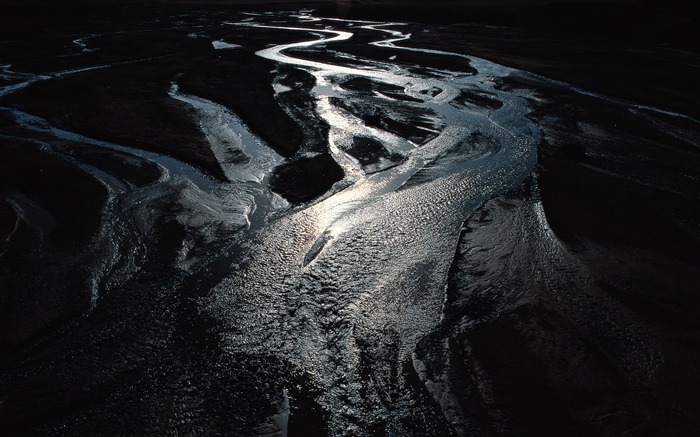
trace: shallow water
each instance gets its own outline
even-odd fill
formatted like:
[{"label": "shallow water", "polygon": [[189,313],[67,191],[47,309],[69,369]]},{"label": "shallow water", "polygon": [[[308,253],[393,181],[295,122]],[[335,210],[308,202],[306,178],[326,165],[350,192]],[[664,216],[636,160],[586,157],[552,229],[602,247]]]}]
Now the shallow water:
[{"label": "shallow water", "polygon": [[[409,361],[417,341],[431,331],[440,318],[446,281],[463,221],[486,199],[519,185],[534,167],[539,136],[537,127],[526,116],[528,111],[523,94],[495,90],[493,81],[509,70],[480,61],[484,68],[472,77],[445,73],[446,80],[427,79],[399,66],[377,64],[376,68],[356,68],[302,59],[284,52],[324,44],[331,50],[333,42],[353,38],[353,22],[332,20],[333,30],[292,26],[277,27],[305,34],[320,32],[333,36],[272,47],[258,52],[259,56],[309,71],[317,80],[311,95],[320,116],[330,125],[328,144],[335,160],[342,165],[352,185],[314,204],[282,216],[256,232],[255,242],[246,248],[247,264],[234,276],[223,279],[203,301],[203,309],[223,323],[221,334],[225,353],[273,354],[299,368],[308,368],[315,383],[326,389],[317,402],[330,413],[329,432],[333,435],[361,435],[383,421],[389,436],[417,432],[400,423],[426,406],[415,404],[401,369]],[[421,101],[411,104],[384,98],[380,103],[389,107],[429,108],[442,126],[432,140],[420,146],[374,126],[367,126],[361,119],[334,105],[333,98],[368,106],[366,96],[340,87],[343,82],[355,76],[402,87],[406,94]],[[389,151],[404,154],[406,162],[371,175],[365,175],[347,152],[355,135],[376,139]],[[504,105],[495,111],[459,109],[449,103],[464,89],[477,89],[493,95]],[[460,155],[459,144],[473,142],[476,132],[495,144],[495,153]],[[361,28],[374,32],[380,42],[386,30],[369,24]],[[277,28],[252,21],[245,26]],[[367,399],[377,399],[381,407],[370,406]],[[437,94],[423,91],[438,88]]]},{"label": "shallow water", "polygon": [[[587,96],[624,113],[642,108],[471,56],[440,50],[401,46],[412,38],[407,24],[320,18],[304,11],[297,13],[251,13],[215,18],[205,14],[176,17],[167,31],[189,40],[202,41],[212,56],[225,62],[247,50],[276,72],[269,87],[284,111],[300,124],[305,136],[296,157],[283,158],[232,109],[203,97],[179,91],[182,71],[161,84],[172,100],[195,121],[224,177],[217,179],[175,157],[88,135],[13,107],[0,107],[0,114],[10,122],[1,139],[26,142],[51,157],[64,160],[103,186],[108,193],[94,238],[80,250],[57,249],[40,259],[48,265],[45,283],[62,278],[64,267],[50,260],[62,258],[82,267],[90,302],[40,326],[9,363],[0,381],[9,384],[5,414],[16,433],[179,433],[241,435],[447,435],[480,435],[475,416],[458,398],[468,392],[451,372],[463,341],[456,334],[496,319],[540,280],[554,299],[587,334],[615,331],[606,341],[615,346],[630,374],[654,373],[660,354],[621,312],[603,298],[580,296],[570,290],[593,287],[595,281],[552,233],[538,196],[536,165],[543,134],[530,113],[541,98],[534,86],[503,86],[509,78],[524,77],[558,91]],[[344,177],[312,201],[292,205],[267,185],[280,163],[291,164],[327,152],[343,170]],[[128,59],[110,63],[100,60],[49,75],[16,72],[11,65],[0,66],[1,97],[68,76],[142,62]],[[55,213],[23,193],[8,196],[18,218],[47,241],[58,223]],[[406,52],[459,59],[450,70],[400,60]],[[100,52],[101,33],[71,38],[84,58]],[[310,88],[293,87],[288,74],[292,69],[314,79]],[[36,407],[36,425],[16,411],[25,402]],[[581,137],[610,134],[580,120]],[[468,380],[482,388],[485,378],[476,365]],[[304,121],[294,117],[299,100],[311,108]],[[58,373],[57,390],[40,382]],[[36,397],[23,389],[32,383],[41,386]],[[307,139],[324,138],[321,151]],[[357,54],[359,41],[367,47],[367,56]],[[484,228],[472,234],[465,222]],[[488,388],[473,397],[489,397]]]}]

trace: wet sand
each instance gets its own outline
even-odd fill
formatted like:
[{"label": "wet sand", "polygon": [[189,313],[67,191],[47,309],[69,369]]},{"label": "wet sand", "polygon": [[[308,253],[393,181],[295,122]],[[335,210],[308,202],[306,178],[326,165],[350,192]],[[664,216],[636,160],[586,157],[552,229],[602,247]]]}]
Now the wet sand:
[{"label": "wet sand", "polygon": [[[450,419],[461,424],[468,434],[525,435],[625,433],[691,435],[697,427],[696,388],[700,382],[696,374],[698,318],[697,270],[700,254],[694,215],[700,205],[696,180],[690,176],[698,164],[697,150],[689,143],[653,132],[643,120],[612,117],[593,102],[576,102],[573,114],[567,98],[558,93],[531,114],[544,131],[537,172],[523,188],[488,201],[466,224],[452,268],[443,326],[418,346],[418,357],[436,356],[435,343],[447,344],[442,360],[428,361],[434,368],[427,373],[446,389],[440,400]],[[666,131],[682,131],[682,120]],[[597,120],[598,125],[584,125],[579,120]]]},{"label": "wet sand", "polygon": [[[542,130],[537,168],[522,188],[492,198],[467,219],[450,272],[443,321],[415,350],[425,368],[405,362],[400,373],[435,417],[415,418],[415,430],[437,422],[443,434],[478,435],[620,434],[693,435],[698,429],[699,300],[697,291],[700,248],[697,213],[700,209],[698,121],[644,109],[645,104],[697,118],[698,52],[655,34],[611,37],[605,23],[593,37],[583,37],[584,29],[536,28],[561,14],[555,11],[524,24],[511,17],[494,27],[488,12],[475,25],[433,15],[436,26],[409,24],[413,37],[402,45],[471,54],[637,104],[632,112],[574,92],[567,92],[531,75],[511,75],[499,85],[504,89],[525,89],[537,94],[530,116]],[[128,278],[94,285],[92,277],[115,254],[101,243],[100,222],[114,205],[103,183],[80,169],[83,162],[115,177],[123,186],[149,188],[164,176],[161,166],[129,152],[104,151],[23,131],[14,116],[0,111],[2,198],[0,202],[1,370],[9,376],[27,366],[34,375],[15,379],[2,393],[0,424],[13,435],[53,431],[72,421],[84,430],[126,429],[154,433],[166,430],[221,432],[255,428],[258,418],[272,416],[280,394],[251,384],[259,380],[285,381],[294,402],[289,432],[325,434],[329,415],[316,401],[324,391],[306,371],[272,356],[219,354],[214,321],[200,315],[196,301],[215,285],[176,266],[193,240],[192,227],[175,219],[182,208],[174,191],[156,200],[163,213],[153,219],[152,238],[139,242],[134,261],[125,256],[117,265],[133,263]],[[0,105],[38,115],[57,127],[90,137],[177,158],[203,172],[206,178],[222,181],[226,177],[187,105],[169,97],[173,81],[184,91],[229,107],[261,138],[288,160],[273,171],[269,188],[299,207],[325,194],[345,174],[327,152],[327,130],[303,95],[313,87],[313,76],[254,56],[255,50],[290,40],[287,31],[262,30],[240,50],[217,50],[207,41],[187,36],[198,31],[195,20],[175,32],[151,19],[158,14],[182,14],[180,7],[115,8],[119,20],[99,9],[59,11],[40,17],[46,33],[34,34],[37,21],[20,8],[14,26],[4,26],[0,64],[12,64],[12,70],[46,75],[103,64],[119,65],[55,77],[0,98]],[[345,108],[366,123],[420,144],[433,138],[420,119],[406,124],[405,114],[375,112],[346,103]],[[402,52],[392,61],[424,70],[441,69],[474,74],[463,58]],[[91,304],[93,286],[117,293],[100,305],[86,326],[104,336],[93,340],[82,330],[78,340],[63,335]],[[380,158],[399,163],[404,159],[360,138],[348,151],[370,173]],[[402,96],[404,104],[416,100],[393,88],[358,79],[342,85],[373,98]],[[387,62],[394,51],[351,40],[337,44],[338,51]],[[60,358],[61,374],[54,381],[42,354],[63,357],[75,352],[73,340],[91,352],[86,363]],[[93,42],[100,50],[82,57],[75,37],[112,28],[127,32]],[[489,95],[466,94],[454,104],[490,111],[499,107]],[[277,70],[284,73],[280,84],[291,90],[278,95],[270,84]],[[308,59],[339,60],[336,54],[321,50],[303,55]],[[362,357],[389,353],[369,340]],[[222,29],[217,36],[235,45],[238,35],[235,29]],[[381,17],[384,11],[355,9],[352,13],[361,18]],[[203,395],[183,395],[177,391],[192,382]],[[222,259],[211,269],[244,269]],[[177,396],[188,399],[192,417],[183,414]],[[153,319],[152,311],[162,311],[156,324],[145,326],[139,322]],[[389,18],[410,20],[413,8]],[[164,312],[160,304],[177,300],[180,304]],[[208,373],[216,366],[233,367],[234,371]],[[145,391],[154,398],[144,403],[136,401]],[[169,421],[175,417],[188,417],[183,426]],[[216,5],[209,13],[234,13]],[[132,428],[123,424],[124,417],[135,417]],[[84,417],[99,418],[99,423],[86,425]],[[164,362],[177,363],[160,373]],[[272,263],[285,263],[271,254]]]}]

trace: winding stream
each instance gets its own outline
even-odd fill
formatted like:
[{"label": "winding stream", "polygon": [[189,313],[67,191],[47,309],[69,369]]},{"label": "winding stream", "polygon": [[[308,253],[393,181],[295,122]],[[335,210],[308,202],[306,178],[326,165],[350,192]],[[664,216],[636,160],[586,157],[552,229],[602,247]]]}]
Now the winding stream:
[{"label": "winding stream", "polygon": [[[146,186],[136,187],[86,163],[80,167],[109,188],[111,195],[102,223],[118,223],[103,229],[100,240],[110,255],[97,275],[89,312],[100,309],[100,293],[118,290],[139,272],[139,248],[147,244],[156,228],[152,221],[162,210],[176,210],[176,221],[195,236],[180,248],[178,273],[160,287],[167,292],[157,300],[180,309],[145,315],[168,345],[172,312],[198,312],[214,323],[207,335],[218,341],[219,360],[201,363],[200,352],[189,350],[201,376],[216,374],[223,362],[240,363],[241,357],[260,357],[306,374],[308,385],[319,388],[314,400],[325,413],[329,435],[369,435],[372,428],[387,436],[439,433],[440,412],[415,390],[421,367],[414,362],[415,347],[440,321],[447,279],[464,221],[486,200],[520,185],[534,168],[540,136],[537,126],[528,117],[527,92],[499,90],[496,83],[513,70],[476,58],[439,51],[400,47],[400,42],[409,39],[399,24],[319,19],[306,14],[286,18],[287,24],[277,24],[281,17],[251,14],[241,21],[224,24],[239,31],[286,31],[298,36],[300,42],[274,45],[255,52],[259,57],[310,73],[316,81],[307,98],[328,128],[328,150],[346,176],[318,200],[293,207],[266,186],[271,174],[283,160],[228,109],[209,100],[180,92],[176,81],[170,85],[170,97],[192,108],[200,128],[228,181],[216,181],[176,159],[55,128],[44,120],[15,109],[6,109],[17,124],[47,143],[57,139],[120,152],[157,165],[161,176]],[[337,54],[333,47],[356,38],[359,31],[372,45],[397,52],[405,50],[460,57],[476,69],[476,73],[430,69],[344,54],[336,62],[312,59],[319,50]],[[267,388],[277,414],[261,420],[260,435],[286,434],[290,410],[297,408],[288,377],[270,381],[264,374],[244,383]],[[50,76],[20,75],[3,66],[3,75],[22,81],[0,88],[3,96],[40,82],[110,65],[67,70]],[[370,141],[385,155],[369,166],[353,150],[358,138]],[[240,42],[211,36],[214,48],[222,52],[240,50]],[[271,85],[278,94],[294,91],[278,79]],[[86,45],[86,37],[74,40],[84,55],[94,51]],[[229,242],[207,253],[206,245],[218,239]],[[114,338],[119,329],[106,328],[105,338]],[[207,38],[207,30],[198,30],[191,38]],[[195,288],[195,297],[179,298],[175,292],[190,293]],[[168,362],[165,345],[157,362]],[[138,314],[137,310],[119,322],[119,327]],[[246,390],[235,385],[227,391]],[[64,157],[65,151],[48,149]],[[140,290],[137,282],[128,289]]]},{"label": "winding stream", "polygon": [[[334,157],[344,168],[352,185],[306,208],[295,210],[258,230],[247,250],[245,269],[221,281],[204,301],[203,308],[221,322],[225,350],[233,356],[240,353],[271,354],[312,372],[315,383],[325,388],[319,402],[330,414],[331,435],[359,435],[377,423],[386,423],[387,435],[402,435],[409,431],[401,424],[423,406],[415,405],[401,369],[411,358],[414,345],[439,322],[447,276],[463,222],[484,200],[519,185],[535,166],[538,129],[526,116],[528,111],[523,94],[495,90],[493,81],[508,71],[480,60],[475,76],[445,74],[446,80],[422,78],[401,67],[362,69],[303,59],[284,53],[292,49],[307,48],[352,39],[353,31],[265,25],[252,22],[245,26],[329,34],[333,37],[275,46],[258,52],[259,56],[309,71],[317,79],[312,95],[318,112],[330,126],[329,144]],[[432,109],[446,124],[438,135],[424,145],[409,144],[389,133],[364,125],[360,119],[334,105],[332,99],[363,99],[339,85],[356,76],[403,87],[407,95],[417,98],[413,106]],[[403,164],[366,176],[345,152],[356,135],[369,135],[408,158]],[[503,105],[492,112],[462,108],[450,104],[463,89],[473,92],[475,88],[496,97]],[[363,28],[378,32],[378,38],[387,30],[368,25]],[[397,41],[408,37],[392,31]],[[333,21],[333,26],[344,26],[347,22]],[[479,141],[496,145],[485,148]],[[424,91],[433,89],[441,90],[433,94]],[[424,172],[418,183],[411,182]],[[384,43],[397,51],[402,48]]]}]

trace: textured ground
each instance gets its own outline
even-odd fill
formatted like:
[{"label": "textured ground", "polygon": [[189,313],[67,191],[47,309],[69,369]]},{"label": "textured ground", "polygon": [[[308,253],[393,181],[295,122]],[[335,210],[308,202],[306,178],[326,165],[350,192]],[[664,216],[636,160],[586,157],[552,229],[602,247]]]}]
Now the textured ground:
[{"label": "textured ground", "polygon": [[[594,26],[598,36],[582,38],[580,29],[539,28],[510,18],[496,27],[431,16],[444,24],[387,23],[317,18],[322,14],[248,12],[226,8],[129,7],[53,11],[38,17],[16,5],[0,45],[0,385],[0,427],[9,435],[199,434],[248,435],[697,435],[700,351],[698,271],[700,260],[700,125],[693,81],[698,72],[698,54],[672,39],[603,36],[607,25]],[[381,17],[382,9],[348,11],[364,18]]]}]

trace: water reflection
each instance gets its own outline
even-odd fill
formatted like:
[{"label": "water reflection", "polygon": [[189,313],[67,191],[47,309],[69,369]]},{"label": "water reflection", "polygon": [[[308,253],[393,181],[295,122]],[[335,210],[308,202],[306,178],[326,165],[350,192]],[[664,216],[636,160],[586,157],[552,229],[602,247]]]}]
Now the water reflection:
[{"label": "water reflection", "polygon": [[[442,71],[440,78],[425,77],[408,65],[343,52],[344,48],[368,36],[373,44],[383,40],[388,32],[393,41],[410,38],[410,33],[369,26],[354,26],[360,22],[333,19],[321,30],[316,17],[300,16],[307,28],[293,22],[274,25],[260,19],[240,26],[299,32],[309,39],[271,46],[256,52],[261,57],[305,71],[315,79],[307,97],[316,115],[328,125],[328,152],[345,171],[345,178],[314,203],[295,209],[262,227],[246,250],[247,263],[235,274],[225,278],[212,290],[202,307],[226,327],[221,331],[224,347],[232,353],[273,354],[297,367],[313,369],[314,382],[325,389],[316,400],[329,414],[328,425],[331,435],[357,435],[386,416],[408,417],[424,407],[414,404],[397,369],[409,360],[415,344],[437,324],[444,298],[444,287],[463,221],[486,198],[520,184],[535,165],[537,136],[521,94],[495,89],[496,78],[487,68],[473,75]],[[452,103],[466,90],[477,88],[505,103],[491,112]],[[364,157],[394,158],[375,172],[368,172],[349,150]],[[392,391],[394,397],[377,410],[365,401],[361,386],[369,396],[378,399]],[[421,142],[416,127],[426,128],[435,136]],[[494,144],[498,154],[476,144],[481,137],[486,145]],[[398,425],[394,435],[417,434]],[[391,44],[382,48],[399,54],[404,48]],[[381,112],[378,123],[366,122],[375,111]],[[336,44],[356,36],[355,42]],[[393,372],[395,379],[384,377]]]}]

